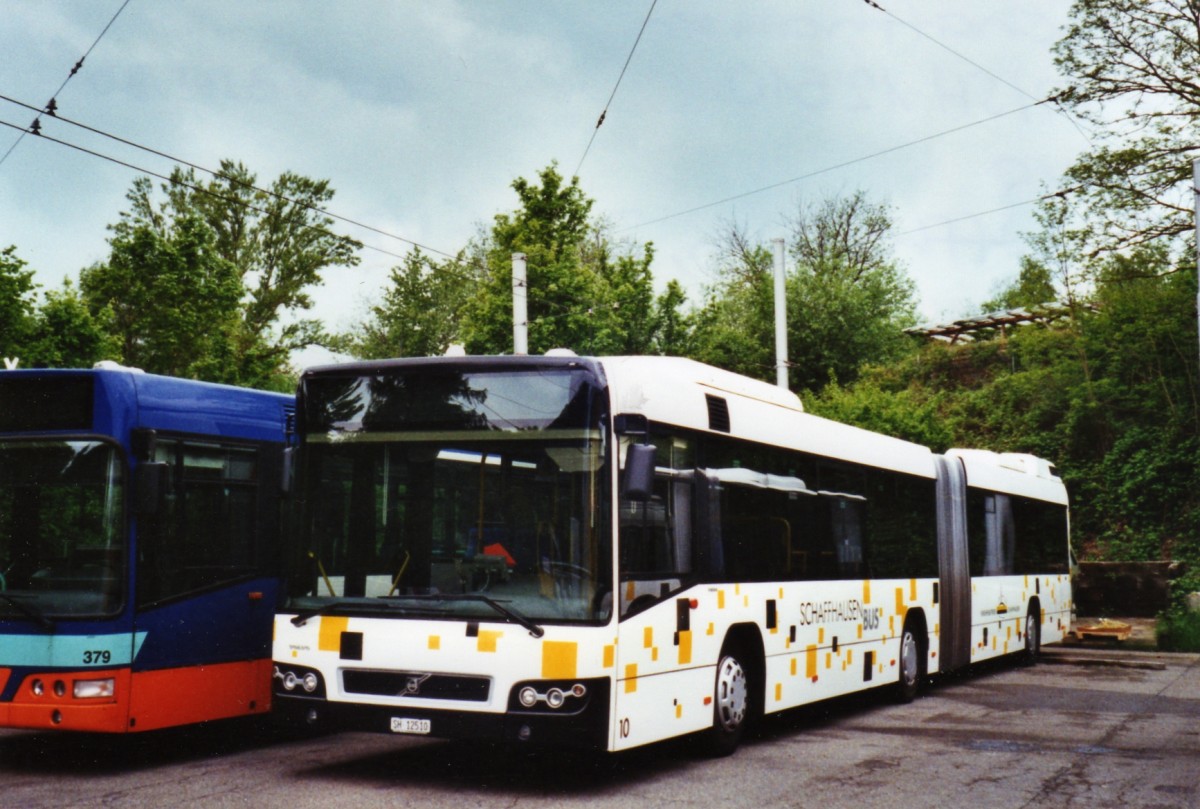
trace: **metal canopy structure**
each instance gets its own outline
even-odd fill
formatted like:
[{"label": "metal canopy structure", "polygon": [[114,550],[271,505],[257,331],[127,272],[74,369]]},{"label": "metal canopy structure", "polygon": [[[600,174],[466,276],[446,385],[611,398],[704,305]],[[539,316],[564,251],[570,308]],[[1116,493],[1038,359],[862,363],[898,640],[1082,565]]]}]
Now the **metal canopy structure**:
[{"label": "metal canopy structure", "polygon": [[913,327],[905,330],[906,334],[947,342],[952,344],[990,338],[999,333],[1002,338],[1007,336],[1009,328],[1038,323],[1047,325],[1070,315],[1070,308],[1066,302],[1049,302],[1030,307],[991,312],[974,317],[961,319],[944,325]]}]

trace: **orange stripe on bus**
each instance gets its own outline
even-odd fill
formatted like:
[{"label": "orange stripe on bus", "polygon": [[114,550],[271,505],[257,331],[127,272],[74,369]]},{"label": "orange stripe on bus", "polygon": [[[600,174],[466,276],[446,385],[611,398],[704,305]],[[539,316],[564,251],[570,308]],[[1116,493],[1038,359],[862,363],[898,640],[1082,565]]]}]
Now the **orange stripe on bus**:
[{"label": "orange stripe on bus", "polygon": [[205,665],[185,668],[140,672],[133,675],[129,715],[130,730],[142,731],[223,718],[265,713],[270,709],[273,662],[269,659]]}]

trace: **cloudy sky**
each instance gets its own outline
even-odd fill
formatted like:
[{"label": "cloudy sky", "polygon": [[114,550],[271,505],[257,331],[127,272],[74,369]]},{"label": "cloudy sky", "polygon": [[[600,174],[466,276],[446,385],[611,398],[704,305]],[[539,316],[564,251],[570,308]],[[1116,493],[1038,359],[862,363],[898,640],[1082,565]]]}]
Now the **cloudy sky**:
[{"label": "cloudy sky", "polygon": [[[732,221],[763,242],[784,234],[784,222],[799,205],[859,189],[894,209],[894,253],[918,285],[923,319],[936,322],[962,316],[1015,275],[1035,206],[1021,204],[1058,187],[1060,174],[1088,144],[1083,133],[1049,105],[1031,106],[1061,84],[1050,51],[1066,21],[1067,0],[878,0],[886,13],[860,0],[787,0],[731,3],[706,0],[658,0],[580,172],[582,186],[619,237],[656,244],[655,279],[680,279],[695,301],[713,277],[715,241]],[[331,181],[337,192],[330,210],[440,251],[454,253],[497,213],[514,209],[513,178],[532,177],[553,160],[568,174],[578,166],[651,6],[651,0],[534,2],[513,0],[292,2],[201,0],[131,0],[56,99],[60,115],[208,168],[229,157],[246,163],[265,185],[286,170]],[[107,256],[106,225],[117,220],[136,170],[29,135],[0,164],[0,248],[13,243],[46,288]],[[0,95],[38,107],[45,105],[125,0],[0,0]],[[314,312],[333,328],[347,328],[361,315],[410,244],[345,226],[343,231],[381,250],[364,250],[360,267],[329,274]],[[146,170],[167,175],[172,162],[44,117],[42,132]],[[28,127],[34,113],[0,99],[0,123]],[[20,131],[0,125],[0,155],[16,141]]]}]

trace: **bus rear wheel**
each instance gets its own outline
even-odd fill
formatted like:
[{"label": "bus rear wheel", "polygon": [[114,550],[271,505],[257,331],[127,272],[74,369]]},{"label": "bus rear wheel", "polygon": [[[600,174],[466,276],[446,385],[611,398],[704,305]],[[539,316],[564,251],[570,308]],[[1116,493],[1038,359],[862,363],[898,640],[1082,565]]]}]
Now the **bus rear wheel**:
[{"label": "bus rear wheel", "polygon": [[746,665],[747,658],[737,645],[723,649],[717,667],[714,684],[713,711],[713,725],[704,738],[705,752],[715,757],[727,756],[736,750],[743,736],[751,714],[752,699],[750,679]]},{"label": "bus rear wheel", "polygon": [[897,702],[909,703],[914,700],[920,689],[922,673],[922,651],[920,642],[911,625],[906,623],[902,633],[899,655],[899,675],[895,693]]},{"label": "bus rear wheel", "polygon": [[1022,655],[1022,659],[1025,664],[1031,666],[1036,664],[1040,657],[1040,609],[1036,603],[1031,603],[1024,623],[1024,647]]}]

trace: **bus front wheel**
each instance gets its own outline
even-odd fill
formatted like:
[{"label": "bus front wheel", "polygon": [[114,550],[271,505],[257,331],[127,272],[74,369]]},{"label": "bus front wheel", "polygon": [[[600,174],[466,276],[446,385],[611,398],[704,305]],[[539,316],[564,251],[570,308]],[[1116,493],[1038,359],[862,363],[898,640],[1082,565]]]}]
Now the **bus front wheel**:
[{"label": "bus front wheel", "polygon": [[715,757],[727,756],[735,751],[741,740],[750,717],[752,703],[751,686],[746,665],[748,661],[740,647],[735,645],[723,649],[717,666],[714,685],[713,709],[713,725],[705,737],[705,751]]}]

